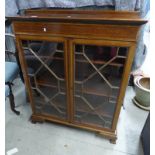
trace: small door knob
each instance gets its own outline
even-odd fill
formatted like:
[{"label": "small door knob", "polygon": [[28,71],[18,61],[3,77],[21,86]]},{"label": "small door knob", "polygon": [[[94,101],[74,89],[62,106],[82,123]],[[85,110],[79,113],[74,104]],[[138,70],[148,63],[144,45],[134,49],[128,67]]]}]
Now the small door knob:
[{"label": "small door knob", "polygon": [[43,30],[45,32],[48,30],[44,27]]}]

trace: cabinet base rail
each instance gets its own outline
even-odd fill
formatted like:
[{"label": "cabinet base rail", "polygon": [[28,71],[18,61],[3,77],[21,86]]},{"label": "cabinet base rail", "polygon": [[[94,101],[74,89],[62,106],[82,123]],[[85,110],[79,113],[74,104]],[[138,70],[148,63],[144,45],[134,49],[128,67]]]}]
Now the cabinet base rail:
[{"label": "cabinet base rail", "polygon": [[110,140],[110,143],[115,144],[116,144],[117,136],[117,135],[116,131],[112,132],[114,131],[107,131],[99,129],[98,129],[91,127],[86,126],[73,123],[61,120],[58,120],[54,118],[44,115],[42,115],[32,114],[31,118],[30,119],[32,123],[44,123],[45,121],[49,121],[55,123],[61,124],[73,127],[75,127],[91,131],[94,131],[96,134],[96,136],[101,136],[105,138]]}]

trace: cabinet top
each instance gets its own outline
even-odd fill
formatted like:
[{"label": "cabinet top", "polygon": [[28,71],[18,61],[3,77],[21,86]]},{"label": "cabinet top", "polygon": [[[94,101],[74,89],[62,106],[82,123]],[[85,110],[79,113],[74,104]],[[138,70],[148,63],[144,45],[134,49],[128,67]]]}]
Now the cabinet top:
[{"label": "cabinet top", "polygon": [[59,22],[71,22],[90,23],[109,24],[131,25],[141,25],[146,23],[148,21],[140,17],[139,12],[123,11],[111,11],[91,10],[76,10],[66,9],[62,10],[58,9],[37,9],[29,9],[28,11],[27,9],[23,15],[13,16],[5,17],[9,20],[14,21],[36,21]]}]

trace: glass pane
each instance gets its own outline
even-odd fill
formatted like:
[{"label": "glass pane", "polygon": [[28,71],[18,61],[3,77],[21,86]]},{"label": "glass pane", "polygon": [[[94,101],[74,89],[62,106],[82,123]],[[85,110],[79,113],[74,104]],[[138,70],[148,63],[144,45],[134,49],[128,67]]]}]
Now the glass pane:
[{"label": "glass pane", "polygon": [[30,80],[31,86],[33,92],[33,96],[35,104],[35,109],[36,113],[44,114],[48,114],[59,118],[64,119],[67,117],[66,110],[67,112],[66,97],[66,89],[64,65],[64,47],[63,43],[54,42],[40,41],[23,40],[22,43],[25,58],[27,65],[28,75]]},{"label": "glass pane", "polygon": [[123,70],[127,54],[128,49],[124,47],[97,46],[87,45],[82,45],[78,44],[74,46],[75,60],[75,88],[74,92],[75,106],[75,121],[82,124],[86,124],[92,126],[97,126],[103,128],[111,128],[114,113],[121,82]]}]

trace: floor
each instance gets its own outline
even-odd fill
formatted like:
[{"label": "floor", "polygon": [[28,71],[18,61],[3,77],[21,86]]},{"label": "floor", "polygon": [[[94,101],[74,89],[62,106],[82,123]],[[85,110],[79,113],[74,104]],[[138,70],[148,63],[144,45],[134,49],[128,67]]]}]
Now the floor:
[{"label": "floor", "polygon": [[42,124],[38,123],[33,125],[29,120],[31,114],[31,110],[29,105],[26,101],[25,88],[21,81],[17,79],[14,86],[15,101],[18,109],[21,113],[20,117],[16,115],[10,110],[8,99],[6,101],[6,153],[11,150],[16,148],[19,151],[13,154],[18,155],[143,155],[143,152],[140,140],[140,134],[148,114],[149,113],[136,107],[132,102],[132,99],[134,95],[134,91],[132,87],[127,87],[126,95],[124,101],[125,110],[121,109],[121,112],[118,123],[118,130],[117,128],[118,139],[116,144],[111,144],[108,140],[101,137],[92,132],[90,132],[83,130],[46,122]]}]

